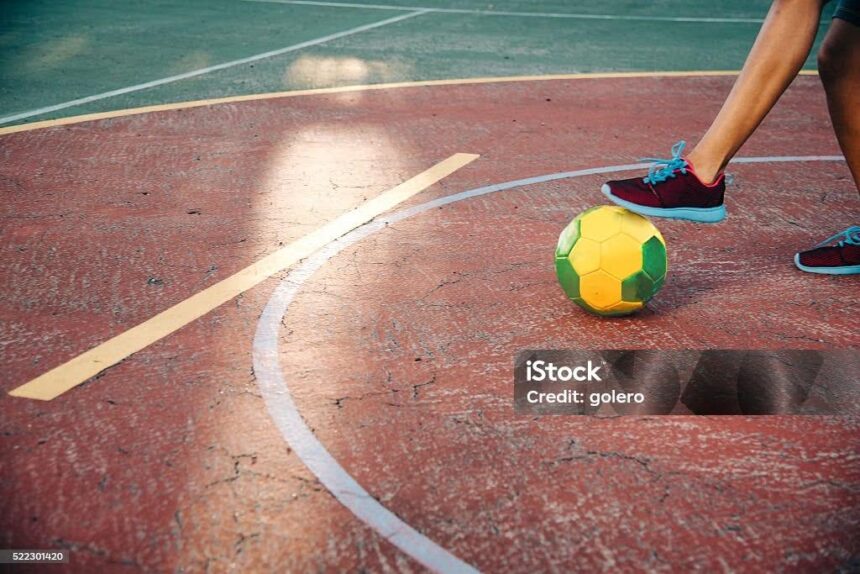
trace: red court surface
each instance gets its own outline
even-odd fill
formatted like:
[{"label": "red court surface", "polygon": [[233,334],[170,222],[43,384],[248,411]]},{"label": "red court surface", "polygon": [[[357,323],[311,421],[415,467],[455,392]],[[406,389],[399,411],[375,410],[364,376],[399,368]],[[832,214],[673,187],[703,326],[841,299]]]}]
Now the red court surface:
[{"label": "red court surface", "polygon": [[[515,414],[512,404],[513,355],[528,348],[754,349],[827,349],[860,347],[860,277],[814,277],[794,269],[794,252],[847,225],[860,204],[844,160],[776,162],[782,156],[838,156],[818,78],[801,77],[739,155],[775,160],[730,166],[729,220],[716,226],[656,220],[668,244],[670,273],[664,289],[634,318],[593,318],[565,299],[554,277],[552,253],[560,229],[581,210],[604,201],[599,184],[618,173],[586,175],[520,186],[424,210],[366,236],[324,261],[301,284],[282,318],[277,346],[280,371],[305,422],[332,456],[375,500],[440,547],[481,571],[827,571],[855,567],[860,550],[860,421],[855,417],[534,417]],[[3,390],[10,390],[215,283],[456,152],[478,153],[482,157],[405,203],[400,210],[459,192],[533,176],[635,163],[638,156],[660,154],[678,139],[703,134],[731,85],[732,77],[654,77],[449,85],[270,99],[145,114],[5,135],[0,138],[4,265],[0,269]],[[423,567],[350,512],[313,475],[276,427],[254,372],[254,339],[263,309],[285,272],[50,402],[0,397],[2,488],[3,533],[13,547],[64,547],[73,550],[73,571],[423,571]]]}]

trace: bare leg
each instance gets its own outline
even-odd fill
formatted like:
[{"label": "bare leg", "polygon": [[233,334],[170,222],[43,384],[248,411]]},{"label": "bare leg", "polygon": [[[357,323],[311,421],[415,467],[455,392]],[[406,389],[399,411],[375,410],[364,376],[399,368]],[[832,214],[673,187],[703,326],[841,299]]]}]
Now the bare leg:
[{"label": "bare leg", "polygon": [[860,27],[842,19],[834,19],[818,55],[819,71],[826,93],[831,118],[839,143],[857,187],[860,193]]},{"label": "bare leg", "polygon": [[758,126],[800,70],[808,55],[817,32],[823,0],[774,0],[770,10],[739,76],[716,118],[702,139],[688,157],[702,181],[708,183],[714,180],[729,161]]}]

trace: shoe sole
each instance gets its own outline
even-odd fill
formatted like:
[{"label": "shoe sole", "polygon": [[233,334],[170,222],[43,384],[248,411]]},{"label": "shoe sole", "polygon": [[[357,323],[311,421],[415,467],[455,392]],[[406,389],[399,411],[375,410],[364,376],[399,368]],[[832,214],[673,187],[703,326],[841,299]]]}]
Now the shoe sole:
[{"label": "shoe sole", "polygon": [[716,223],[721,221],[726,218],[727,212],[724,204],[718,207],[708,208],[658,208],[643,206],[624,200],[612,194],[608,184],[603,184],[601,190],[612,202],[633,212],[648,216],[686,220],[703,223]]},{"label": "shoe sole", "polygon": [[794,260],[796,267],[804,272],[829,275],[843,275],[860,274],[860,265],[850,265],[834,267],[812,267],[801,264],[799,260],[799,254],[796,254]]}]

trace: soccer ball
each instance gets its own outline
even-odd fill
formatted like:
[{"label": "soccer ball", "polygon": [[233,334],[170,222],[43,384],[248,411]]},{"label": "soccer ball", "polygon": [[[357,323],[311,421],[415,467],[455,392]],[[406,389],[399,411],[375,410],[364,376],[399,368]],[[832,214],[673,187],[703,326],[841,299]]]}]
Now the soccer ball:
[{"label": "soccer ball", "polygon": [[667,258],[665,242],[658,229],[646,218],[621,207],[611,206],[599,206],[587,210],[575,218],[561,233],[555,253],[555,263],[558,279],[567,296],[589,312],[604,316],[616,316],[630,314],[642,308],[663,286],[667,270]]}]

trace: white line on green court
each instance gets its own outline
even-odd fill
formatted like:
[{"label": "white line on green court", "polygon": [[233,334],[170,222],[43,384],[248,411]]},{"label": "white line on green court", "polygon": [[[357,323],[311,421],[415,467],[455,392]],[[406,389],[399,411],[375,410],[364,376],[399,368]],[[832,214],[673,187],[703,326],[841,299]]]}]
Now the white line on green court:
[{"label": "white line on green court", "polygon": [[517,17],[598,20],[611,20],[665,22],[724,23],[763,23],[763,18],[700,17],[688,16],[658,16],[615,14],[564,13],[550,12],[537,12],[503,11],[457,8],[437,8],[425,6],[411,6],[379,4],[371,4],[340,2],[332,2],[320,0],[242,0],[249,2],[279,3],[284,4],[347,8],[356,8],[405,11],[420,10],[427,12]]},{"label": "white line on green court", "polygon": [[282,48],[211,66],[147,82],[105,92],[40,108],[3,117],[0,117],[0,125],[23,119],[101,100],[116,96],[143,90],[229,68],[296,51],[391,24],[411,18],[429,12],[422,9],[413,9],[409,13],[360,26]]}]

